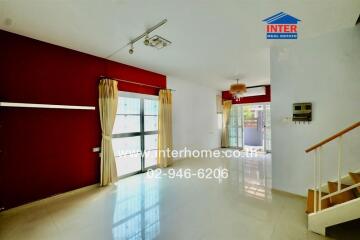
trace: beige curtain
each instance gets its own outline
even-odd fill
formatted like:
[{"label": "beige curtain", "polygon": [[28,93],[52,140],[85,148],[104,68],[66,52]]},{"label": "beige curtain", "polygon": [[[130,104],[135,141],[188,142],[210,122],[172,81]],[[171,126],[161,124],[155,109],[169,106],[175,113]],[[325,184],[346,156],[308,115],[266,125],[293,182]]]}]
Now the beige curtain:
[{"label": "beige curtain", "polygon": [[101,79],[99,86],[99,106],[101,126],[102,131],[101,152],[101,162],[100,185],[105,186],[109,184],[114,183],[117,179],[117,174],[115,162],[115,158],[112,146],[112,131],[115,120],[117,108],[118,100],[118,94],[117,81],[112,80],[108,79]]},{"label": "beige curtain", "polygon": [[158,132],[158,156],[157,163],[158,167],[162,167],[162,168],[170,166],[172,163],[172,157],[167,154],[166,150],[172,151],[172,95],[171,90],[162,89],[159,93],[159,106],[158,127],[159,131]]},{"label": "beige curtain", "polygon": [[230,100],[226,101],[224,101],[223,106],[223,117],[222,128],[221,143],[221,147],[229,147],[229,143],[228,128],[230,112],[232,104],[232,101]]}]

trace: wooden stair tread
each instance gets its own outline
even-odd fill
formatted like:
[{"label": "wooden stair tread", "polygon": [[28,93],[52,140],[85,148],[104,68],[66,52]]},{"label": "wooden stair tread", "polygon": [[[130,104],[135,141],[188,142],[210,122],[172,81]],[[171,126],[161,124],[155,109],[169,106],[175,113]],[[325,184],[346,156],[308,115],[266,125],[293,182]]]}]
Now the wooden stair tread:
[{"label": "wooden stair tread", "polygon": [[[359,183],[360,183],[360,173],[355,173],[349,172],[349,174],[351,178],[354,183],[354,184]],[[360,193],[360,187],[357,187],[358,192]]]},{"label": "wooden stair tread", "polygon": [[[305,211],[307,214],[315,212],[314,211],[314,190],[310,189],[308,191],[307,204],[306,211]],[[332,206],[329,198],[328,198],[321,201],[321,205],[322,209],[324,209]],[[317,204],[317,208],[319,207],[318,200],[318,193],[320,192],[317,192],[316,200]],[[326,193],[322,192],[322,196],[324,196],[328,194],[329,193]]]},{"label": "wooden stair tread", "polygon": [[[339,204],[343,203],[356,198],[356,196],[353,190],[349,190],[347,191],[346,191],[337,195],[330,197],[330,202],[332,205]],[[328,184],[329,192],[332,193],[337,191],[338,187],[338,183],[336,182],[330,182],[329,180]],[[341,189],[343,189],[349,186],[350,185],[341,184]]]}]

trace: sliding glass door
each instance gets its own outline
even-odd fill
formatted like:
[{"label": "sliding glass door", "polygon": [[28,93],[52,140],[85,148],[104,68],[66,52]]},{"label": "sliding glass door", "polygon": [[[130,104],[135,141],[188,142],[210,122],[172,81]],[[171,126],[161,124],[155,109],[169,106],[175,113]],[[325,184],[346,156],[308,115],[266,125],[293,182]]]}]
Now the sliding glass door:
[{"label": "sliding glass door", "polygon": [[265,151],[267,152],[271,152],[271,119],[270,104],[265,104],[265,112],[264,129],[265,127],[264,136],[265,134],[264,138],[265,144],[264,142]]},{"label": "sliding glass door", "polygon": [[119,92],[118,107],[112,136],[113,140],[113,145],[116,162],[118,176],[121,177],[145,171],[146,169],[155,165],[157,160],[158,116],[158,100],[156,96]]},{"label": "sliding glass door", "polygon": [[238,104],[234,104],[231,108],[229,119],[228,135],[229,137],[229,146],[232,148],[243,148],[243,129],[242,125],[243,121],[242,106]]},{"label": "sliding glass door", "polygon": [[271,133],[270,104],[264,103],[266,104],[251,104],[247,105],[233,104],[231,108],[229,119],[228,131],[229,141],[229,146],[232,148],[242,148],[246,150],[253,149],[257,149],[261,151],[271,152]]},{"label": "sliding glass door", "polygon": [[157,161],[158,137],[158,99],[148,99],[144,98],[144,109],[143,113],[144,125],[144,147],[145,159],[144,164],[145,168],[147,168],[156,165]]}]

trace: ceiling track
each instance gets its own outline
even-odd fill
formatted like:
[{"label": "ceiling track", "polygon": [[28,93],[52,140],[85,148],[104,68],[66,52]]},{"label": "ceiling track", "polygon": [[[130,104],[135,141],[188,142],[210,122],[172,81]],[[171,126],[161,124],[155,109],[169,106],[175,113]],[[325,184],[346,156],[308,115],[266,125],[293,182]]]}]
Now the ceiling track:
[{"label": "ceiling track", "polygon": [[131,45],[131,46],[138,41],[149,34],[163,25],[167,22],[167,19],[164,19],[157,24],[149,28],[143,33],[135,38],[131,40],[125,45],[115,51],[106,57],[106,59],[108,59],[110,58],[119,52],[119,51],[128,46]]},{"label": "ceiling track", "polygon": [[162,21],[145,31],[144,33],[135,38],[130,41],[127,45],[129,45],[133,44],[138,41],[142,38],[149,34],[155,30],[163,25],[167,22],[167,19],[163,19]]}]

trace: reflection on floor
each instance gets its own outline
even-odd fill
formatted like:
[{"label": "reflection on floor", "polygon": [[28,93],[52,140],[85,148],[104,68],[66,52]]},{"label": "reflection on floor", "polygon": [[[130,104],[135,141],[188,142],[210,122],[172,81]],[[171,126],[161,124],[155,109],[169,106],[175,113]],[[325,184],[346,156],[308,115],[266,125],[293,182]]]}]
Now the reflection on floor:
[{"label": "reflection on floor", "polygon": [[246,152],[251,153],[264,152],[264,147],[262,146],[249,146],[245,145],[243,149]]},{"label": "reflection on floor", "polygon": [[121,184],[121,181],[117,184],[116,201],[113,217],[113,222],[112,233],[113,239],[143,239],[154,239],[159,234],[160,230],[159,207],[159,183],[156,181],[148,180],[145,185],[144,178],[137,178],[135,177],[133,182],[129,179],[128,184]]},{"label": "reflection on floor", "polygon": [[95,189],[86,192],[47,201],[41,204],[16,211],[11,211],[0,213],[0,239],[15,240],[25,239],[68,240],[95,239],[100,240],[135,239],[160,239],[213,240],[242,239],[248,240],[277,239],[326,239],[321,236],[307,231],[305,210],[305,199],[298,197],[271,191],[271,156],[263,154],[250,154],[246,157],[227,159],[223,158],[213,159],[189,159],[176,161],[173,167],[177,169],[190,169],[193,174],[200,168],[215,168],[222,167],[228,169],[230,173],[228,179],[203,179],[193,176],[189,179],[177,177],[171,179],[163,173],[159,178],[150,178],[145,174],[138,175],[121,180],[114,186]]}]

